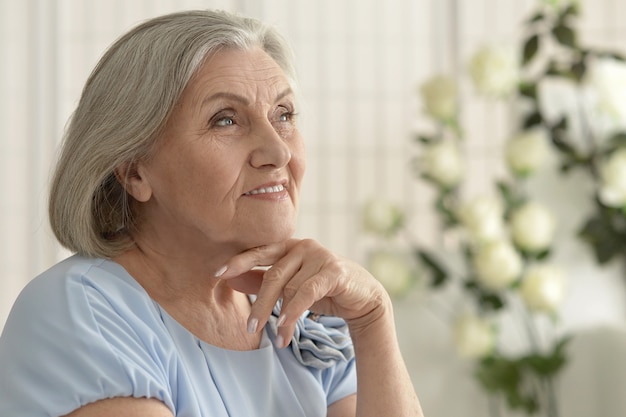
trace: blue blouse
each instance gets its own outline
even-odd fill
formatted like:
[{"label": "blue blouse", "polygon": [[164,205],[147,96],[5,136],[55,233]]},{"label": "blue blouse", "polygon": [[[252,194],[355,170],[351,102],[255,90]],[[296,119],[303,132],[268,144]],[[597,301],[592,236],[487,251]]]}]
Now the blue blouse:
[{"label": "blue blouse", "polygon": [[61,416],[95,400],[124,396],[156,398],[168,406],[175,416],[196,417],[325,416],[329,404],[356,392],[356,377],[352,346],[343,321],[333,317],[315,321],[302,316],[289,348],[276,349],[273,344],[276,328],[274,315],[264,328],[260,348],[249,351],[226,350],[201,341],[168,315],[119,264],[103,259],[90,259],[74,255],[35,278],[21,293],[13,308],[0,338],[0,416],[23,417]]}]

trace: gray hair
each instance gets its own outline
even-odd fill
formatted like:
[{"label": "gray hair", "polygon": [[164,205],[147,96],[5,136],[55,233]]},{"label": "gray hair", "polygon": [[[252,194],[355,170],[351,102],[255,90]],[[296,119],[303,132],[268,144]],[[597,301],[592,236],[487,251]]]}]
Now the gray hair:
[{"label": "gray hair", "polygon": [[205,59],[223,48],[247,49],[258,45],[275,60],[295,88],[295,73],[291,50],[282,36],[274,29],[257,20],[219,11],[187,11],[162,16],[144,22],[120,38],[108,49],[87,80],[78,105],[70,120],[51,185],[49,204],[49,216],[52,229],[60,243],[68,249],[86,256],[105,257],[116,256],[133,245],[130,232],[136,224],[131,204],[132,200],[115,176],[115,170],[121,166],[150,157],[164,127],[184,89],[200,65]]}]

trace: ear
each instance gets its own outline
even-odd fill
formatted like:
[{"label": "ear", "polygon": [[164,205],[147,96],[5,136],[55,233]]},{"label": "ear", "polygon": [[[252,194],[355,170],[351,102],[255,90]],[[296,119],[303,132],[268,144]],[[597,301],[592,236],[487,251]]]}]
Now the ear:
[{"label": "ear", "polygon": [[144,166],[139,162],[128,162],[116,168],[114,172],[117,180],[128,193],[140,202],[147,202],[150,198],[152,194],[152,190],[150,184],[144,171]]}]

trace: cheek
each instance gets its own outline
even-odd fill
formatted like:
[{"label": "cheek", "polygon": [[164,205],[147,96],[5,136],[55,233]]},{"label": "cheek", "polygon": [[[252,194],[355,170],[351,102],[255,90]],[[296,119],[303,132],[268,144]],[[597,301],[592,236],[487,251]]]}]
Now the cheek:
[{"label": "cheek", "polygon": [[203,157],[201,153],[187,152],[178,152],[174,151],[155,161],[153,165],[155,169],[152,172],[152,181],[155,186],[155,193],[163,199],[169,199],[178,201],[181,203],[195,197],[205,196],[213,193],[210,187],[214,187],[220,183],[220,179],[214,176],[222,169],[226,167],[220,167]]},{"label": "cheek", "polygon": [[291,153],[292,156],[290,164],[292,174],[298,183],[300,183],[304,175],[306,168],[306,154],[304,144],[301,137],[292,148]]}]

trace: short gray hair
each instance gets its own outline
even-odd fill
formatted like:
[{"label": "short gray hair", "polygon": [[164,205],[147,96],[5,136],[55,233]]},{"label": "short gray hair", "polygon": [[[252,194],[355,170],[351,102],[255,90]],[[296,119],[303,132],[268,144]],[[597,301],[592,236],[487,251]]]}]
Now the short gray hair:
[{"label": "short gray hair", "polygon": [[115,176],[115,170],[121,166],[150,157],[164,127],[184,89],[202,62],[208,57],[223,48],[246,49],[259,46],[275,60],[295,88],[295,73],[291,49],[285,40],[275,29],[256,20],[221,11],[189,11],[165,15],[148,20],[121,37],[108,49],[87,80],[78,105],[70,120],[51,185],[49,204],[49,216],[52,229],[60,243],[68,249],[86,256],[113,257],[134,245],[130,233],[135,224],[130,198]]}]

